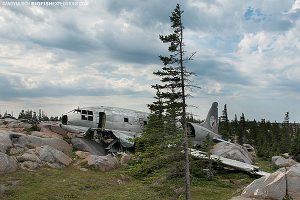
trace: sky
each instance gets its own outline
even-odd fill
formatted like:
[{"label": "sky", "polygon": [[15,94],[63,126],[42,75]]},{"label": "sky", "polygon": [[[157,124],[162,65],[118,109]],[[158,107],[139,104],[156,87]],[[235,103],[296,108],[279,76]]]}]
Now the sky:
[{"label": "sky", "polygon": [[23,109],[44,110],[48,115],[59,116],[77,107],[102,105],[120,107],[144,111],[148,111],[146,104],[152,103],[155,92],[150,86],[160,81],[152,73],[163,66],[158,57],[160,55],[168,55],[167,46],[159,40],[159,35],[165,35],[172,32],[169,17],[178,2],[183,10],[184,40],[186,56],[196,51],[192,61],[186,63],[187,68],[198,75],[192,78],[193,84],[202,88],[192,90],[192,97],[188,99],[188,111],[197,118],[204,119],[213,101],[219,102],[219,116],[226,103],[229,119],[234,119],[235,113],[239,119],[243,112],[247,120],[266,120],[282,122],[286,112],[290,113],[290,122],[300,122],[300,0],[208,0],[87,0],[77,1],[77,6],[69,3],[74,1],[53,0],[54,4],[42,5],[46,1],[8,1],[0,0],[0,113],[8,112],[17,115]]}]

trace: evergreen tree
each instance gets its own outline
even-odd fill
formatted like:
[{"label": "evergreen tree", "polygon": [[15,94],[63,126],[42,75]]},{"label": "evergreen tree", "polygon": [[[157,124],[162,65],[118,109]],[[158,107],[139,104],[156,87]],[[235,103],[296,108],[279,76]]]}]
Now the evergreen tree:
[{"label": "evergreen tree", "polygon": [[25,112],[26,111],[22,110],[21,111],[19,114],[18,119],[24,119],[25,117]]},{"label": "evergreen tree", "polygon": [[223,137],[226,140],[230,139],[231,140],[233,139],[232,134],[230,130],[230,124],[228,118],[227,111],[227,107],[225,103],[224,108],[222,112],[222,116],[220,117],[219,128],[219,132]]},{"label": "evergreen tree", "polygon": [[169,44],[168,50],[171,54],[168,56],[159,56],[160,60],[163,62],[164,66],[161,71],[158,71],[153,74],[161,77],[161,82],[164,84],[157,86],[164,91],[161,92],[164,103],[166,110],[166,116],[168,121],[170,125],[171,131],[173,128],[176,134],[177,130],[176,126],[178,118],[180,120],[183,131],[183,140],[185,156],[185,199],[191,199],[190,190],[190,180],[189,157],[189,152],[188,145],[189,145],[187,129],[186,108],[186,85],[189,80],[188,78],[192,73],[187,71],[185,64],[186,61],[190,60],[192,56],[189,58],[185,58],[184,44],[183,39],[184,38],[183,33],[184,27],[182,21],[182,15],[184,11],[182,11],[179,4],[177,4],[170,18],[171,24],[172,22],[173,33],[166,35],[160,35],[159,37],[162,42]]},{"label": "evergreen tree", "polygon": [[237,141],[240,145],[241,144],[245,143],[245,137],[246,123],[244,113],[242,113],[242,117],[241,115],[240,120],[238,124],[237,131]]},{"label": "evergreen tree", "polygon": [[[155,102],[148,106],[151,111],[149,122],[144,131],[144,133],[141,138],[137,139],[137,150],[143,160],[141,166],[147,162],[149,163],[143,167],[148,169],[145,171],[152,172],[156,169],[163,166],[168,166],[167,169],[171,169],[173,174],[178,177],[184,170],[185,178],[185,195],[186,199],[190,199],[190,177],[189,164],[188,135],[187,131],[186,100],[186,85],[189,80],[189,76],[193,73],[188,72],[184,64],[192,58],[184,58],[185,55],[183,39],[183,29],[182,16],[183,12],[181,9],[178,3],[170,18],[173,33],[166,35],[159,35],[160,40],[164,43],[169,44],[168,50],[171,54],[168,56],[158,56],[164,65],[161,70],[154,72],[154,75],[159,76],[161,83],[152,86],[156,91]],[[154,152],[155,157],[151,156],[152,152]],[[184,150],[185,154],[180,153]]]},{"label": "evergreen tree", "polygon": [[288,126],[289,124],[289,112],[286,112],[285,115],[283,123],[283,126]]}]

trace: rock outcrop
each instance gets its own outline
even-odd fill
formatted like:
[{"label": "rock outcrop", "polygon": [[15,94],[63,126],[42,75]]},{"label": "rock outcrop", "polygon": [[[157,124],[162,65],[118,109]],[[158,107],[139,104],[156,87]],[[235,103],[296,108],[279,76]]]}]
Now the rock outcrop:
[{"label": "rock outcrop", "polygon": [[[246,198],[271,199],[282,200],[288,194],[292,199],[300,199],[300,164],[296,164],[286,170],[282,168],[271,174],[260,178],[255,180],[251,184],[246,187],[239,198],[241,199]],[[286,193],[287,190],[287,194]]]},{"label": "rock outcrop", "polygon": [[72,147],[65,141],[61,139],[57,138],[43,138],[35,136],[27,135],[26,134],[10,132],[9,134],[13,144],[16,146],[23,147],[31,147],[35,148],[36,147],[48,145],[69,155],[71,153],[72,149]]},{"label": "rock outcrop", "polygon": [[18,168],[18,164],[16,160],[12,157],[8,156],[7,154],[3,153],[0,152],[0,174],[8,173],[16,171]]},{"label": "rock outcrop", "polygon": [[13,145],[11,140],[9,134],[4,134],[6,133],[0,130],[0,152],[5,153],[7,152],[8,148],[12,147]]},{"label": "rock outcrop", "polygon": [[122,155],[120,160],[120,164],[123,165],[127,164],[131,159],[131,156],[130,155],[126,153],[122,153],[121,155]]},{"label": "rock outcrop", "polygon": [[220,142],[213,146],[213,148],[211,151],[212,154],[239,161],[249,164],[251,164],[254,162],[251,160],[251,156],[249,153],[245,148],[240,145],[231,143],[224,142]]},{"label": "rock outcrop", "polygon": [[273,156],[272,159],[272,163],[277,166],[280,167],[290,167],[296,164],[297,164],[297,162],[290,158],[285,158],[282,156]]},{"label": "rock outcrop", "polygon": [[118,159],[109,154],[109,155],[104,156],[90,155],[86,158],[87,164],[90,166],[100,170],[101,171],[109,171],[113,169],[115,169],[120,166]]},{"label": "rock outcrop", "polygon": [[27,122],[22,122],[18,120],[9,118],[4,118],[6,119],[0,119],[0,125],[1,125],[0,127],[4,128],[15,129],[15,128],[28,129],[32,127],[32,124],[26,123]]},{"label": "rock outcrop", "polygon": [[72,159],[68,156],[62,152],[52,147],[52,146],[47,145],[45,146],[41,146],[34,149],[30,149],[23,154],[23,155],[17,157],[17,159],[20,163],[21,164],[21,168],[30,169],[34,169],[40,166],[44,166],[47,165],[53,168],[61,168],[69,165],[72,161]]}]

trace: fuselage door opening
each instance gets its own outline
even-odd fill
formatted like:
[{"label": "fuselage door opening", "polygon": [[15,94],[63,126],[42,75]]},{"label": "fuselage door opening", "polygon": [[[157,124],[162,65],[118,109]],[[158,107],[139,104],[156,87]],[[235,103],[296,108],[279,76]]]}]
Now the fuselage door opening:
[{"label": "fuselage door opening", "polygon": [[106,116],[105,112],[99,112],[99,119],[98,128],[104,129],[105,128]]}]

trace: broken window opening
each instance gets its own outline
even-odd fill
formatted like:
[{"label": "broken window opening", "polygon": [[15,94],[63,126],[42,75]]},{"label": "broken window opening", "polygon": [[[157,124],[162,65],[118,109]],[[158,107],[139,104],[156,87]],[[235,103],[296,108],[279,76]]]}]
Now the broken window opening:
[{"label": "broken window opening", "polygon": [[146,121],[144,121],[144,125],[147,125],[149,123]]},{"label": "broken window opening", "polygon": [[91,121],[93,121],[93,116],[88,116],[88,120]]},{"label": "broken window opening", "polygon": [[87,116],[85,115],[81,115],[81,119],[83,120],[87,120]]},{"label": "broken window opening", "polygon": [[124,122],[129,122],[129,119],[124,117]]},{"label": "broken window opening", "polygon": [[83,110],[82,109],[81,114],[87,114],[87,110]]}]

